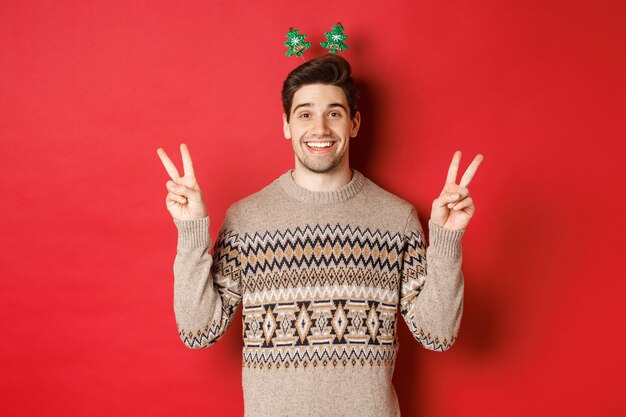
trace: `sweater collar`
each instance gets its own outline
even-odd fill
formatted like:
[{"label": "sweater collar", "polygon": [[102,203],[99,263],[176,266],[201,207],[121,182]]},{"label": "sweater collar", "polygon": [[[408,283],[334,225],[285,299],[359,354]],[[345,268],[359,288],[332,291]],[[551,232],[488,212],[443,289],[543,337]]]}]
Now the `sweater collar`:
[{"label": "sweater collar", "polygon": [[354,168],[352,178],[349,183],[336,190],[319,192],[306,189],[295,183],[292,174],[293,170],[289,170],[278,178],[278,182],[288,195],[302,202],[312,204],[318,204],[339,203],[347,200],[353,197],[361,191],[365,183],[365,176]]}]

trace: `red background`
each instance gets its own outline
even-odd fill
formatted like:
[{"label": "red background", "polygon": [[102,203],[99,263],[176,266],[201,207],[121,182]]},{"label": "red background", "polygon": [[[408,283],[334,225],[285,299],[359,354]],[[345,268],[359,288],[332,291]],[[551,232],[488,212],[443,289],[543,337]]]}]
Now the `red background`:
[{"label": "red background", "polygon": [[615,416],[626,413],[623,391],[626,373],[624,323],[624,199],[622,179],[626,94],[626,4],[622,1],[396,1],[243,2],[239,1],[4,1],[0,5],[1,274],[0,289],[0,416],[103,416],[242,415],[240,311],[225,338],[205,351],[188,351],[177,337],[172,305],[176,231],[164,203],[166,174],[154,150],[162,145],[180,166],[179,142],[189,145],[212,220],[211,231],[214,237],[230,204],[259,189],[293,166],[292,149],[282,137],[280,89],[284,75],[301,61],[283,56],[285,32],[293,24],[314,43],[307,56],[320,56],[323,34],[339,19],[346,28],[351,49],[345,53],[362,88],[363,129],[353,148],[353,165],[382,186],[414,203],[425,226],[432,200],[440,192],[453,151],[463,150],[462,170],[478,151],[486,158],[470,187],[478,210],[463,239],[466,303],[460,337],[453,349],[444,354],[425,351],[412,338],[403,322],[399,325],[401,346],[394,382],[406,416]]}]

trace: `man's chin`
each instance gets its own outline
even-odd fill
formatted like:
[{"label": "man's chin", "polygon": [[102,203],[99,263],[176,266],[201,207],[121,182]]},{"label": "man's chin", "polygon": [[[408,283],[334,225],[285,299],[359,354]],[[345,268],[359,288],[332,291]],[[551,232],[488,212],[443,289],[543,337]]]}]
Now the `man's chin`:
[{"label": "man's chin", "polygon": [[319,174],[328,174],[333,172],[337,170],[339,164],[335,162],[323,164],[314,164],[306,162],[300,161],[301,167],[308,171],[312,173]]}]

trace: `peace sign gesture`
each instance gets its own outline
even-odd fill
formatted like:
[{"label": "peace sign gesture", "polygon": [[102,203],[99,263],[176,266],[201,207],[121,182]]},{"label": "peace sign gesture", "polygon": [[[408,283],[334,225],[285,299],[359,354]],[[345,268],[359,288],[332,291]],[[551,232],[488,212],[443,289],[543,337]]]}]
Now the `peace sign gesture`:
[{"label": "peace sign gesture", "polygon": [[169,192],[166,198],[166,206],[173,218],[177,220],[191,220],[203,218],[207,216],[206,207],[198,184],[195,177],[193,166],[189,151],[185,144],[181,144],[180,147],[183,163],[184,174],[181,178],[177,169],[174,164],[162,148],[157,148],[157,153],[170,177],[171,181],[167,181],[166,186]]},{"label": "peace sign gesture", "polygon": [[479,154],[476,156],[463,175],[457,186],[456,181],[461,155],[461,151],[456,151],[453,157],[448,173],[445,185],[439,197],[435,199],[432,205],[431,217],[431,221],[436,224],[447,229],[454,230],[464,230],[467,226],[471,218],[475,211],[475,207],[472,199],[469,195],[469,191],[467,187],[471,181],[483,159],[483,155]]}]

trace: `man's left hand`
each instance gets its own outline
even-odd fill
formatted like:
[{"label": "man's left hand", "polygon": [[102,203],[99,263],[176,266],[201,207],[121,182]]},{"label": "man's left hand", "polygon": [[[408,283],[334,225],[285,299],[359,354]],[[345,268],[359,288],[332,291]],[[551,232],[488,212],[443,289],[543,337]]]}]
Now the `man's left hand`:
[{"label": "man's left hand", "polygon": [[461,151],[456,151],[453,157],[448,173],[445,185],[439,197],[435,199],[432,205],[431,220],[435,224],[447,229],[454,230],[464,230],[467,226],[475,211],[475,207],[467,187],[476,173],[479,166],[483,159],[483,155],[479,154],[476,156],[463,175],[458,185],[456,179],[459,167],[461,156]]}]

